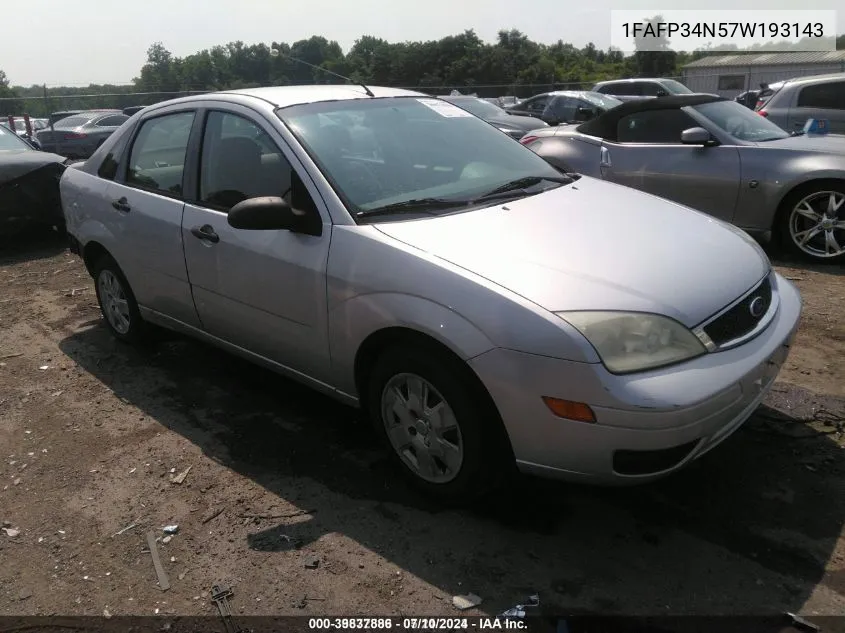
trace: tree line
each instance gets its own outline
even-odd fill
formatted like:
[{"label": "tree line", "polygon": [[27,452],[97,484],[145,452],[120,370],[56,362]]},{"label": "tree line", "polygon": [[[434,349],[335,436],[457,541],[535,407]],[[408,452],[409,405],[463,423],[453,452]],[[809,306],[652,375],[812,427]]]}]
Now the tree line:
[{"label": "tree line", "polygon": [[[687,53],[670,51],[667,44],[657,51],[639,50],[627,56],[617,49],[600,50],[591,43],[582,48],[560,41],[553,44],[536,43],[518,30],[500,30],[494,43],[484,43],[472,29],[436,40],[411,42],[391,42],[365,34],[345,54],[338,42],[316,35],[290,44],[282,42],[252,44],[236,41],[177,58],[158,41],[148,48],[146,62],[129,85],[91,85],[84,87],[11,86],[0,69],[0,114],[29,114],[34,117],[65,109],[115,108],[150,104],[188,93],[276,85],[315,83],[343,83],[338,74],[357,82],[416,89],[442,95],[454,89],[484,96],[514,95],[524,97],[551,89],[581,88],[604,79],[643,76],[680,76],[682,66],[707,54],[730,50],[727,46]],[[845,50],[845,36],[837,37],[837,48]],[[311,66],[296,62],[293,58],[307,62]]]}]

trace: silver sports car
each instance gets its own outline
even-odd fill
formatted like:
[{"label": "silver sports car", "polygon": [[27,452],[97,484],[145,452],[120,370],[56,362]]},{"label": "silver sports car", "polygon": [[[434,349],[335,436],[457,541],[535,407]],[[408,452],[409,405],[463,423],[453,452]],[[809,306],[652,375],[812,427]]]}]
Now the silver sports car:
[{"label": "silver sports car", "polygon": [[664,197],[732,223],[752,234],[772,235],[789,249],[813,261],[845,261],[845,136],[791,134],[738,103],[714,96],[689,94],[626,103],[586,123],[542,129],[530,132],[520,141],[559,169],[597,177]]}]

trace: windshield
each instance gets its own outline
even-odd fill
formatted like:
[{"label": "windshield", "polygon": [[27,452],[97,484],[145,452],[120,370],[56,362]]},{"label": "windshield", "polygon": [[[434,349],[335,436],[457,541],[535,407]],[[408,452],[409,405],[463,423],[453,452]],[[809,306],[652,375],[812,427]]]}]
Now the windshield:
[{"label": "windshield", "polygon": [[14,133],[4,126],[0,126],[0,151],[32,149],[30,146],[23,141]]},{"label": "windshield", "polygon": [[598,106],[605,111],[622,104],[623,102],[611,96],[593,92],[583,93],[583,98],[593,104]]},{"label": "windshield", "polygon": [[[398,97],[325,102],[286,107],[277,110],[277,114],[303,145],[332,184],[353,215],[408,201],[435,198],[466,202],[517,179],[530,177],[561,179],[562,174],[536,154],[482,120],[448,102],[431,98]],[[429,212],[446,213],[449,208],[439,207]],[[544,189],[561,184],[542,181]]]},{"label": "windshield", "polygon": [[453,101],[449,99],[445,99],[481,118],[490,118],[494,117],[507,116],[507,114],[504,110],[493,104],[481,99],[472,98],[470,99],[457,99]]},{"label": "windshield", "polygon": [[659,81],[665,89],[672,94],[690,94],[693,92],[688,87],[682,84],[677,81],[669,79],[663,79]]},{"label": "windshield", "polygon": [[763,142],[786,138],[791,136],[779,127],[765,118],[734,101],[717,101],[693,106],[693,108],[717,127],[739,140],[753,142]]}]

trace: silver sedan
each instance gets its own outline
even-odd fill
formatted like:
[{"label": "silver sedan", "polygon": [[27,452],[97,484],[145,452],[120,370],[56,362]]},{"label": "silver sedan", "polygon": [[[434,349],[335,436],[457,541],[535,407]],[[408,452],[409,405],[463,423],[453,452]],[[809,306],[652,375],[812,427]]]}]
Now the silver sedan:
[{"label": "silver sedan", "polygon": [[603,483],[640,483],[674,472],[717,446],[751,415],[772,384],[787,355],[802,309],[797,289],[773,270],[757,243],[729,224],[655,197],[588,177],[568,176],[477,117],[445,101],[405,90],[326,85],[252,89],[184,98],[151,106],[134,116],[87,161],[65,170],[60,191],[73,246],[90,270],[107,326],[120,341],[141,342],[154,324],[181,331],[280,372],[365,411],[400,470],[425,492],[458,502],[493,489],[514,465],[526,472]]},{"label": "silver sedan", "polygon": [[791,134],[740,104],[716,96],[688,94],[626,103],[584,124],[541,129],[527,133],[521,142],[559,168],[601,178],[673,200],[734,224],[751,233],[765,238],[772,234],[784,247],[809,260],[829,263],[845,261],[845,136]]}]

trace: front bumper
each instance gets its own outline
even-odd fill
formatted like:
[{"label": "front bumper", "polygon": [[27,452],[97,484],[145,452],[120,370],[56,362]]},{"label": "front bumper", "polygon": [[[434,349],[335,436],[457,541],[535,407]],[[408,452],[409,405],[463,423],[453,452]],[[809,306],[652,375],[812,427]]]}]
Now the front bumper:
[{"label": "front bumper", "polygon": [[[658,478],[677,470],[712,449],[743,424],[764,398],[785,361],[800,318],[801,298],[793,284],[776,274],[779,309],[769,326],[755,338],[733,349],[712,353],[679,365],[645,373],[622,376],[611,375],[601,364],[572,362],[502,349],[490,350],[469,362],[487,387],[503,419],[520,469],[540,475],[613,484],[637,483]],[[586,423],[555,417],[542,401],[542,395],[590,404],[598,422]]]}]

